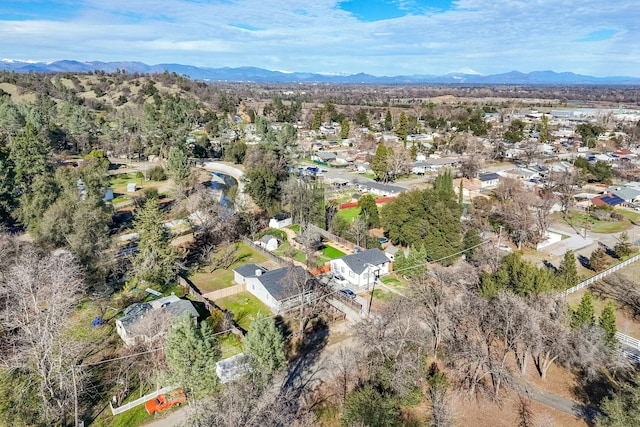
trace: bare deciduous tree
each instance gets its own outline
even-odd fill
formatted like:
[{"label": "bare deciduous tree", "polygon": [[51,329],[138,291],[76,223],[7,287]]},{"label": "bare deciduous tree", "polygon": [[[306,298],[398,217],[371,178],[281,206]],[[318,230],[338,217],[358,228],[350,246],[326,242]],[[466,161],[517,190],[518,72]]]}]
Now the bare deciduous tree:
[{"label": "bare deciduous tree", "polygon": [[[0,322],[7,333],[2,335],[2,362],[5,368],[19,370],[36,379],[42,419],[49,421],[70,409],[73,403],[74,377],[76,381],[76,389],[82,388],[81,370],[75,368],[82,356],[84,349],[70,334],[70,318],[83,293],[83,273],[71,254],[66,251],[60,251],[55,254],[44,254],[32,247],[26,246],[14,247],[14,257],[3,258],[2,275],[0,279],[0,299],[2,306],[0,313]],[[5,250],[10,250],[11,246],[3,246]]]}]

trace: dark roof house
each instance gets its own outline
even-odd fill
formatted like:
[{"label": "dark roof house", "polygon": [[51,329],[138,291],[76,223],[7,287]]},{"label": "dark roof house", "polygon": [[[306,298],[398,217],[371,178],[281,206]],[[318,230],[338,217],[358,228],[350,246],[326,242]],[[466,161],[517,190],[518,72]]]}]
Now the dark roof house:
[{"label": "dark roof house", "polygon": [[367,268],[367,264],[375,266],[387,263],[390,261],[380,249],[375,248],[344,256],[340,258],[354,273],[361,274]]}]

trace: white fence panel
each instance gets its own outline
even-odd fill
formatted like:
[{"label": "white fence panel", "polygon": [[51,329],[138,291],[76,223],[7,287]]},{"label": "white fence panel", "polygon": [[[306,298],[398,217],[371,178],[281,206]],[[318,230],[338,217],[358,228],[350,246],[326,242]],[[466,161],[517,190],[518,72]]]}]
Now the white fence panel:
[{"label": "white fence panel", "polygon": [[566,296],[594,283],[628,265],[639,260],[640,260],[640,254],[626,260],[608,269],[603,271],[592,277],[564,291],[559,294],[561,296]]},{"label": "white fence panel", "polygon": [[116,415],[122,413],[157,397],[158,395],[169,392],[177,388],[174,386],[168,386],[153,392],[133,401],[116,408],[113,407],[110,401],[110,408],[113,415]]}]

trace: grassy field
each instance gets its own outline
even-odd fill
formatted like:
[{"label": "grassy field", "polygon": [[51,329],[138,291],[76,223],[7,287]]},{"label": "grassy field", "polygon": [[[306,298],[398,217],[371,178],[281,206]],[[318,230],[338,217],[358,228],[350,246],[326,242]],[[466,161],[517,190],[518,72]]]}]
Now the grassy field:
[{"label": "grassy field", "polygon": [[297,234],[299,234],[300,230],[300,226],[298,224],[294,224],[292,225],[285,228],[287,228],[293,231]]},{"label": "grassy field", "polygon": [[596,233],[617,233],[628,229],[635,223],[640,222],[640,213],[635,212],[622,209],[616,209],[615,212],[624,216],[624,220],[620,221],[610,220],[612,221],[601,221],[583,212],[571,210],[565,221],[560,213],[553,214],[552,217],[559,222],[564,222],[578,229],[584,228],[585,221],[588,221],[590,231]]},{"label": "grassy field", "polygon": [[339,258],[346,255],[345,253],[331,246],[327,245],[322,249],[322,254],[326,257],[330,259],[334,259]]},{"label": "grassy field", "polygon": [[390,274],[392,275],[385,276],[380,279],[384,284],[395,289],[395,290],[400,291],[405,290],[408,284],[403,278],[398,276],[394,274]]},{"label": "grassy field", "polygon": [[345,219],[350,222],[354,219],[359,215],[361,211],[360,207],[356,207],[352,208],[345,209],[338,211],[338,215],[339,215]]},{"label": "grassy field", "polygon": [[259,264],[267,262],[270,259],[265,255],[256,251],[243,243],[239,243],[236,252],[236,261],[231,265],[229,269],[220,269],[210,272],[206,271],[194,272],[189,275],[189,279],[204,293],[210,292],[229,287],[234,285],[233,280],[233,270],[241,265],[250,263]]},{"label": "grassy field", "polygon": [[[142,425],[154,419],[154,416],[149,415],[146,411],[144,404],[135,407],[121,414],[112,415],[107,403],[107,405],[102,411],[92,422],[88,422],[86,425],[94,427],[134,427]],[[131,392],[130,395],[121,403],[124,404],[141,397],[140,391],[137,389]],[[172,411],[172,408],[162,412],[163,415]]]},{"label": "grassy field", "polygon": [[214,302],[220,306],[234,313],[234,319],[242,329],[248,330],[252,323],[257,318],[258,314],[268,315],[272,314],[267,306],[266,306],[254,296],[246,291],[238,294],[220,299]]},{"label": "grassy field", "polygon": [[232,333],[227,334],[218,336],[218,342],[220,346],[221,352],[221,359],[225,359],[235,355],[242,352],[242,343],[239,337]]},{"label": "grassy field", "polygon": [[301,251],[292,247],[289,242],[283,242],[277,249],[273,251],[274,254],[279,255],[284,257],[288,257],[300,262],[305,262],[307,256]]}]

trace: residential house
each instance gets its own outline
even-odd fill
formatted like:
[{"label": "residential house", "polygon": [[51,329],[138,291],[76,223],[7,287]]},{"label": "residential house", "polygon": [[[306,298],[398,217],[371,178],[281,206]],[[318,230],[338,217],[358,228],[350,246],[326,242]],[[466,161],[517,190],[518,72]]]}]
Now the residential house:
[{"label": "residential house", "polygon": [[619,205],[624,203],[623,199],[611,193],[606,193],[592,199],[591,200],[592,205],[599,206],[614,206]]},{"label": "residential house", "polygon": [[388,245],[384,250],[384,254],[389,260],[393,262],[395,259],[396,254],[401,249],[393,245]]},{"label": "residential house", "polygon": [[328,163],[336,160],[336,155],[334,152],[322,151],[316,151],[318,152],[314,152],[311,156],[311,160],[326,163]]},{"label": "residential house", "polygon": [[394,197],[407,190],[405,188],[371,181],[359,183],[359,189],[362,191],[374,194],[383,197]]},{"label": "residential house", "polygon": [[613,194],[623,200],[627,204],[632,204],[640,202],[640,189],[629,186],[624,186],[626,187],[621,187],[612,189],[610,188]]},{"label": "residential house", "polygon": [[[311,300],[313,293],[313,282],[309,283],[308,281],[313,280],[303,268],[298,266],[291,269],[285,267],[273,270],[266,270],[254,264],[248,264],[234,269],[234,278],[237,283],[242,284],[246,284],[246,290],[268,306],[273,313],[277,314],[285,312],[297,307],[302,303]],[[302,290],[293,283],[294,279],[301,281],[307,281]]]},{"label": "residential house", "polygon": [[506,171],[498,172],[498,175],[507,178],[515,179],[519,179],[528,181],[532,179],[538,179],[541,177],[539,172],[526,168],[517,168],[511,169]]},{"label": "residential house", "polygon": [[445,158],[429,157],[423,161],[414,163],[411,172],[418,175],[424,174],[428,171],[437,171],[444,167],[455,167],[459,162],[459,158]]},{"label": "residential house", "polygon": [[337,258],[331,261],[331,273],[339,275],[343,277],[354,287],[362,289],[368,288],[373,284],[376,277],[388,273],[391,268],[391,260],[379,249],[375,248]]},{"label": "residential house", "polygon": [[278,248],[278,240],[273,235],[267,234],[262,237],[258,243],[259,246],[269,251],[272,251]]},{"label": "residential house", "polygon": [[116,319],[116,330],[127,346],[133,345],[137,342],[148,342],[156,339],[164,334],[172,321],[185,315],[191,316],[194,320],[198,318],[198,313],[191,301],[181,299],[173,295],[148,302],[132,304],[124,310],[124,316]]},{"label": "residential house", "polygon": [[280,213],[270,219],[268,226],[271,228],[279,229],[292,225],[292,219],[290,215],[286,213]]},{"label": "residential house", "polygon": [[477,181],[482,189],[497,187],[500,177],[497,173],[486,173],[478,175]]},{"label": "residential house", "polygon": [[462,180],[462,184],[463,198],[465,200],[470,200],[481,195],[482,188],[479,181],[477,179],[471,180],[464,178],[458,178],[453,180],[453,188],[456,195],[459,195],[460,187],[460,183]]}]

